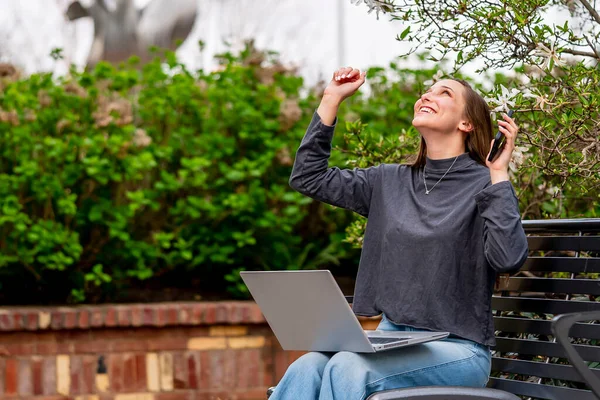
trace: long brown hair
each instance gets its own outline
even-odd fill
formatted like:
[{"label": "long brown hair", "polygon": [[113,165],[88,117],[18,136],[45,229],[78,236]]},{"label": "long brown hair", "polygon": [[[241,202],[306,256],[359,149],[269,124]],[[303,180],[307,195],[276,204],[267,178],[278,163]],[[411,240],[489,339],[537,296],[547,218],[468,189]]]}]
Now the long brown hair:
[{"label": "long brown hair", "polygon": [[[468,134],[465,140],[465,150],[469,153],[471,157],[482,165],[486,165],[485,159],[490,149],[490,143],[493,138],[491,118],[489,107],[483,97],[473,90],[469,83],[461,79],[449,78],[462,84],[465,89],[465,106],[464,113],[467,120],[472,124],[473,128]],[[425,140],[422,136],[418,153],[415,160],[410,166],[419,168],[425,166],[427,151]]]}]

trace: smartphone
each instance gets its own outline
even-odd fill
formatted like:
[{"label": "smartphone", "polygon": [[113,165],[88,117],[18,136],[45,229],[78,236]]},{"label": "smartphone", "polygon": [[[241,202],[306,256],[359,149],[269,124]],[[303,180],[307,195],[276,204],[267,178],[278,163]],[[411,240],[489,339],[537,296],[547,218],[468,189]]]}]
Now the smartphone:
[{"label": "smartphone", "polygon": [[[500,149],[501,149],[504,143],[504,135],[499,131],[498,131],[495,136],[491,151],[488,157],[488,161],[492,162],[495,157]],[[509,110],[507,114],[510,118],[514,114],[514,110],[510,109]]]}]

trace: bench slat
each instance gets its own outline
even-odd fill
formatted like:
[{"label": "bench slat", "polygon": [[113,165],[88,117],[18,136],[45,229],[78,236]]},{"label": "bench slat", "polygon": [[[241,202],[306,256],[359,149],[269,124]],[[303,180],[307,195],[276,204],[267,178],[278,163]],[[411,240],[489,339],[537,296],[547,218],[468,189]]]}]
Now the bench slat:
[{"label": "bench slat", "polygon": [[[492,357],[492,370],[506,373],[510,373],[540,377],[558,379],[579,382],[585,382],[573,366],[569,365],[551,364],[540,362],[512,359],[500,357]],[[591,369],[591,370],[600,380],[600,369]]]},{"label": "bench slat", "polygon": [[598,236],[527,236],[530,251],[550,250],[555,251],[600,251],[600,241]]},{"label": "bench slat", "polygon": [[[524,339],[508,338],[500,338],[496,337],[496,346],[493,347],[493,350],[505,353],[509,352],[523,354],[566,358],[566,354],[564,350],[558,343]],[[600,347],[596,346],[582,345],[575,345],[573,346],[586,361],[600,361]]]},{"label": "bench slat", "polygon": [[523,220],[522,224],[526,233],[541,232],[545,233],[550,232],[600,232],[600,218],[576,218],[574,219],[553,219],[531,220]]},{"label": "bench slat", "polygon": [[507,391],[515,394],[551,400],[562,400],[566,399],[581,400],[598,400],[591,391],[587,390],[577,389],[526,382],[499,378],[490,378],[488,385],[488,387]]},{"label": "bench slat", "polygon": [[[547,335],[552,335],[551,328],[551,321],[549,320],[534,319],[511,317],[499,317],[494,317],[494,325],[496,330],[504,332],[519,333],[527,333]],[[575,323],[570,332],[570,337],[593,339],[600,339],[600,324],[595,324]]]},{"label": "bench slat", "polygon": [[492,301],[492,310],[513,311],[517,310],[525,312],[534,312],[552,314],[554,315],[567,313],[600,310],[600,302],[592,302],[568,300],[555,300],[528,298],[522,297],[520,298],[493,296]]},{"label": "bench slat", "polygon": [[526,261],[521,270],[526,271],[564,272],[581,273],[600,273],[600,258],[580,258],[558,257],[529,257]]},{"label": "bench slat", "polygon": [[523,277],[513,277],[508,280],[507,286],[501,289],[504,290],[519,292],[537,292],[563,294],[583,294],[600,295],[600,286],[597,280],[589,279],[576,279]]}]

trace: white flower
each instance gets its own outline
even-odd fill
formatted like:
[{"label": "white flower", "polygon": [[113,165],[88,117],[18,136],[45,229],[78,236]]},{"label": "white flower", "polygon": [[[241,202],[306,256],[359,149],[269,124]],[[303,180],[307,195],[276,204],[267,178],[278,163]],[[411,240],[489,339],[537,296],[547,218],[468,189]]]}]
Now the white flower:
[{"label": "white flower", "polygon": [[393,10],[393,6],[390,0],[350,0],[351,4],[359,5],[363,3],[367,5],[369,9],[368,13],[370,14],[374,10],[376,13],[378,19],[379,17],[379,12],[384,13],[389,12]]},{"label": "white flower", "polygon": [[560,59],[560,55],[554,48],[554,44],[551,44],[551,48],[546,47],[544,44],[539,43],[537,46],[537,49],[532,52],[532,55],[539,57],[545,58],[545,59],[541,67],[543,69],[548,69],[550,65],[551,61],[553,61],[553,64],[559,67],[565,66],[567,64]]},{"label": "white flower", "polygon": [[440,80],[445,74],[443,70],[440,69],[434,74],[431,80],[424,81],[423,84],[427,87],[431,86],[436,82]]},{"label": "white flower", "polygon": [[495,113],[503,111],[508,112],[511,107],[514,108],[515,104],[514,98],[521,92],[514,88],[509,91],[504,85],[500,85],[501,90],[501,94],[496,98],[486,97],[485,99],[488,103],[497,105],[494,109],[493,107],[491,114],[493,119],[495,119]]}]

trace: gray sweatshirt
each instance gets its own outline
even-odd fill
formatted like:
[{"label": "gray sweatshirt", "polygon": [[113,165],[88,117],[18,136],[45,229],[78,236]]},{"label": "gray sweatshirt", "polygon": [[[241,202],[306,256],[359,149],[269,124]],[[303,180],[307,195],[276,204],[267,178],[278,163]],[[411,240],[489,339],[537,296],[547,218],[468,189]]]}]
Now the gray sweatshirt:
[{"label": "gray sweatshirt", "polygon": [[[324,125],[316,112],[297,152],[290,183],[292,188],[317,200],[353,211],[368,218],[354,294],[353,310],[357,315],[374,316],[383,313],[394,323],[438,331],[447,331],[454,335],[490,346],[495,345],[491,298],[497,272],[509,272],[519,269],[528,255],[528,246],[520,218],[517,198],[510,182],[491,183],[489,169],[473,160],[467,153],[460,155],[446,176],[432,189],[456,159],[427,160],[425,168],[413,168],[407,165],[385,164],[368,168],[343,169],[327,167],[334,127]],[[431,193],[425,195],[424,175]]]}]

